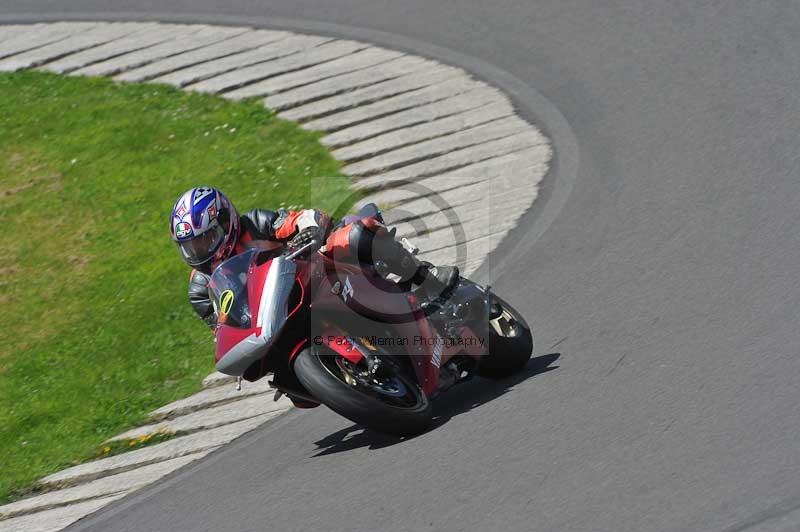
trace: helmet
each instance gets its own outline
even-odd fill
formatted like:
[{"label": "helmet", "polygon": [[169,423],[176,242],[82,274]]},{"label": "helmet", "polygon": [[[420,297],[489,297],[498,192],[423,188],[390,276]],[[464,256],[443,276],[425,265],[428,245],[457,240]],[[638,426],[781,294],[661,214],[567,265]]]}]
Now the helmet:
[{"label": "helmet", "polygon": [[171,230],[172,238],[177,244],[182,257],[190,266],[205,273],[211,273],[212,265],[227,258],[234,250],[238,240],[240,223],[238,214],[230,201],[221,191],[208,187],[199,187],[188,190],[174,204],[171,215]]}]

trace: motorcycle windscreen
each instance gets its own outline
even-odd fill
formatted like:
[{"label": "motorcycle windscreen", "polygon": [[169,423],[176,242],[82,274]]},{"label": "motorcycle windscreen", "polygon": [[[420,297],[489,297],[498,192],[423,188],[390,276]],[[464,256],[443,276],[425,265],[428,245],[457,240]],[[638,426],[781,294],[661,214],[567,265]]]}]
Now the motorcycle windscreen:
[{"label": "motorcycle windscreen", "polygon": [[254,261],[257,254],[256,250],[252,249],[228,259],[216,268],[211,277],[209,284],[212,304],[217,315],[219,324],[244,329],[251,328],[251,312],[248,300],[247,286],[249,270]]}]

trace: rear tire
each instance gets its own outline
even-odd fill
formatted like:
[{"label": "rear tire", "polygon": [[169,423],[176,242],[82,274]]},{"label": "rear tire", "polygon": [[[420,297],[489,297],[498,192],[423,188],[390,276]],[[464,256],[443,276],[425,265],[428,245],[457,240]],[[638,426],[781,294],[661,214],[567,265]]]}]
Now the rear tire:
[{"label": "rear tire", "polygon": [[502,379],[523,370],[533,353],[533,339],[531,331],[521,314],[499,297],[492,293],[493,303],[498,304],[502,309],[500,316],[489,321],[489,354],[482,357],[477,370],[478,375],[491,379]]},{"label": "rear tire", "polygon": [[325,346],[315,346],[305,349],[298,354],[294,362],[294,371],[301,383],[314,397],[339,414],[356,423],[377,431],[398,436],[408,436],[421,433],[429,427],[432,416],[431,403],[417,383],[398,370],[393,376],[402,385],[410,400],[410,405],[402,407],[391,405],[345,382],[343,374],[337,374],[336,357],[342,360],[340,356]]}]

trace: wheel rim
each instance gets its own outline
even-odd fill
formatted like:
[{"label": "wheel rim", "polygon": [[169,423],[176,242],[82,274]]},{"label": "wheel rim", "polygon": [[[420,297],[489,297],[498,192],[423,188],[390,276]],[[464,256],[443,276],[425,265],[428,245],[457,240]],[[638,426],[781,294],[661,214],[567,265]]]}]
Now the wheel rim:
[{"label": "wheel rim", "polygon": [[503,302],[501,302],[502,310],[501,314],[497,317],[489,321],[490,325],[498,335],[509,338],[513,338],[521,336],[528,327],[518,317],[518,315]]},{"label": "wheel rim", "polygon": [[418,387],[393,366],[390,374],[377,375],[371,374],[363,363],[355,364],[337,355],[319,357],[322,364],[329,373],[345,384],[364,394],[376,399],[389,406],[401,409],[416,409],[424,404],[424,397]]},{"label": "wheel rim", "polygon": [[391,375],[384,377],[378,378],[368,375],[368,371],[359,371],[358,368],[349,361],[338,356],[335,361],[345,380],[350,385],[366,387],[380,394],[396,398],[405,396],[407,393],[407,388],[396,375]]}]

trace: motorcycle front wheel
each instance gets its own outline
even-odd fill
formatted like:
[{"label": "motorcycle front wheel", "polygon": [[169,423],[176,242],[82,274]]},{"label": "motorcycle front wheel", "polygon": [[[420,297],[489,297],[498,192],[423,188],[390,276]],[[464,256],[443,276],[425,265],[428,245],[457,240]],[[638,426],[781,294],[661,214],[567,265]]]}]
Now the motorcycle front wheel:
[{"label": "motorcycle front wheel", "polygon": [[521,371],[527,364],[533,352],[533,338],[530,328],[520,313],[504,300],[493,294],[493,315],[490,320],[488,354],[481,358],[477,371],[478,375],[492,379],[501,379]]},{"label": "motorcycle front wheel", "polygon": [[408,436],[418,434],[426,430],[430,424],[432,416],[432,405],[418,384],[403,371],[401,367],[387,360],[383,362],[381,372],[377,375],[370,373],[365,363],[353,364],[324,345],[306,348],[298,354],[294,362],[294,371],[302,385],[318,400],[347,419],[376,431],[399,436]]}]

